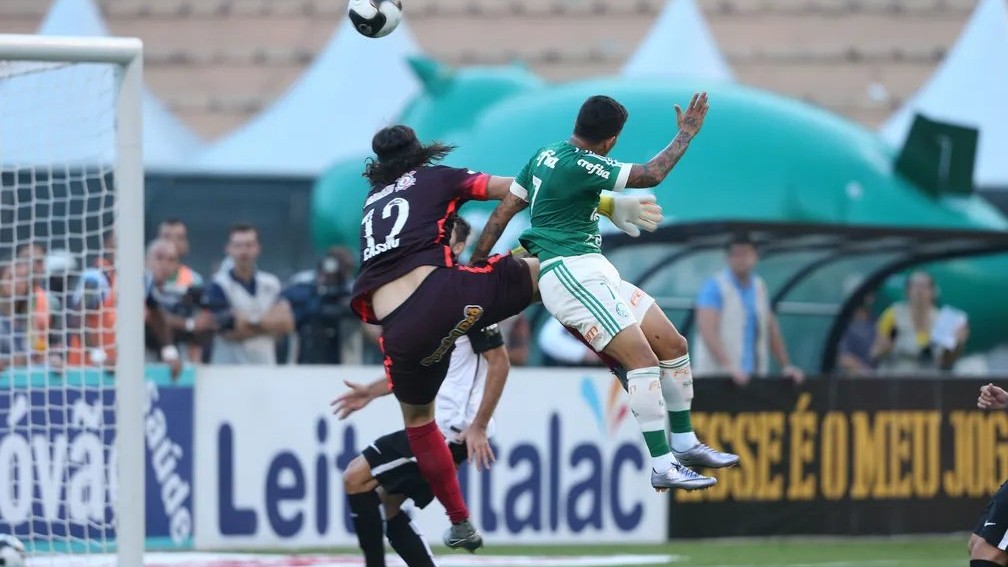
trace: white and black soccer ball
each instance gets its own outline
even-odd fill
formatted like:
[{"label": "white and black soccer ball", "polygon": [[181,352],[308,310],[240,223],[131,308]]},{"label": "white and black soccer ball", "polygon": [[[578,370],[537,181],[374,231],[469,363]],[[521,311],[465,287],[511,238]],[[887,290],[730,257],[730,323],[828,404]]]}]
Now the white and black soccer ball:
[{"label": "white and black soccer ball", "polygon": [[5,567],[24,567],[25,563],[25,546],[16,538],[7,534],[0,534],[0,566]]},{"label": "white and black soccer ball", "polygon": [[363,35],[372,38],[378,38],[386,36],[396,29],[402,18],[402,5],[401,0],[351,0],[349,4],[348,15],[356,30]]}]

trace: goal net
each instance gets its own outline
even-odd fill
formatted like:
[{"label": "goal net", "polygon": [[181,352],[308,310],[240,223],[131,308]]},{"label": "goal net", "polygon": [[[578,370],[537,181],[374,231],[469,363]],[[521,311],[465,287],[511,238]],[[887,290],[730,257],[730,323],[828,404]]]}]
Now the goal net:
[{"label": "goal net", "polygon": [[13,535],[27,547],[32,565],[64,565],[80,557],[119,552],[119,565],[142,565],[144,516],[143,377],[142,166],[140,162],[140,44],[137,40],[52,38],[0,35],[0,534]]}]

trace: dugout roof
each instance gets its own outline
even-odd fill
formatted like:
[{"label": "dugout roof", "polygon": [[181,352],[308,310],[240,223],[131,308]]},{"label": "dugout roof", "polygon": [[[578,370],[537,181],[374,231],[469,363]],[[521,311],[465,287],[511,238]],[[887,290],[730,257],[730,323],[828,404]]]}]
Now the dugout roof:
[{"label": "dugout roof", "polygon": [[856,309],[868,294],[875,292],[890,276],[923,264],[945,260],[970,258],[1008,252],[1008,232],[982,230],[930,229],[775,222],[717,221],[670,225],[636,239],[623,235],[607,237],[604,251],[625,278],[652,294],[685,336],[694,336],[693,305],[702,284],[714,273],[725,268],[724,249],[734,234],[747,233],[757,244],[761,257],[756,271],[765,279],[773,308],[785,332],[792,357],[810,371],[830,372],[835,366],[837,344]]}]

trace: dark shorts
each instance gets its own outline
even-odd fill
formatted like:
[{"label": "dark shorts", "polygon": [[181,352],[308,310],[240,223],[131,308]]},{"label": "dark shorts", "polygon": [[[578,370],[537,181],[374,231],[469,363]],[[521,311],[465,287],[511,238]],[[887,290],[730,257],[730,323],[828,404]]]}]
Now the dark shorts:
[{"label": "dark shorts", "polygon": [[[371,445],[364,449],[362,453],[368,463],[374,477],[388,494],[399,494],[411,499],[417,507],[423,508],[433,500],[434,496],[429,485],[422,476],[410,449],[406,432],[401,430],[379,438]],[[465,461],[467,457],[466,446],[450,442],[449,444],[456,466]]]},{"label": "dark shorts", "polygon": [[989,544],[1002,550],[1008,550],[1008,480],[1001,485],[989,502],[973,533],[981,537]]},{"label": "dark shorts", "polygon": [[397,399],[408,404],[423,405],[433,401],[446,375],[455,340],[471,330],[499,322],[524,310],[532,302],[533,290],[529,269],[525,262],[507,255],[493,257],[485,267],[475,268],[464,267],[440,268],[433,271],[404,303],[381,321],[383,329],[380,343],[385,357],[385,368]]}]

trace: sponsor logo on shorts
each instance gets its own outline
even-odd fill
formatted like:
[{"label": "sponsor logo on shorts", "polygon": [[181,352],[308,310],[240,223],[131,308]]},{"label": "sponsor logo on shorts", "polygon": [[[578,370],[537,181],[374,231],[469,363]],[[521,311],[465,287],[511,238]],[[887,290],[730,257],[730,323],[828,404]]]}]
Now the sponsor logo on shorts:
[{"label": "sponsor logo on shorts", "polygon": [[433,353],[422,360],[421,363],[424,366],[430,366],[442,360],[444,356],[451,348],[457,339],[469,332],[480,319],[484,312],[483,307],[478,305],[467,305],[464,310],[464,318],[458,322],[449,334],[442,339],[440,345]]},{"label": "sponsor logo on shorts", "polygon": [[593,341],[599,334],[599,330],[598,326],[593,326],[585,335],[585,340],[589,342]]},{"label": "sponsor logo on shorts", "polygon": [[629,313],[627,307],[621,302],[616,304],[615,309],[618,315],[625,318],[629,317]]},{"label": "sponsor logo on shorts", "polygon": [[631,297],[630,301],[630,305],[636,307],[640,302],[643,298],[644,294],[643,290],[637,289]]}]

